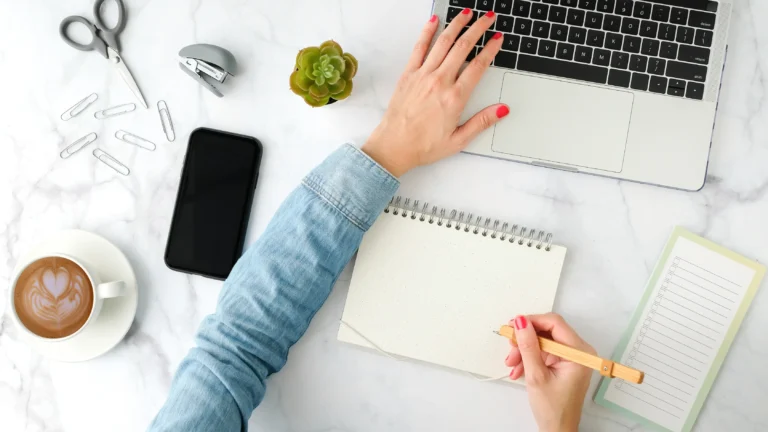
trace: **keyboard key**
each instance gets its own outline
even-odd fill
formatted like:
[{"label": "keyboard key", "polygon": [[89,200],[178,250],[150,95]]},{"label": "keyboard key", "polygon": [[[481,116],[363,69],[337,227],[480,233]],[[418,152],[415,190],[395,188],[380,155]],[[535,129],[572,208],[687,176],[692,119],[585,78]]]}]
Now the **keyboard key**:
[{"label": "keyboard key", "polygon": [[604,66],[609,66],[610,62],[611,52],[607,50],[599,49],[595,49],[593,56],[593,63],[597,65]]},{"label": "keyboard key", "polygon": [[667,89],[667,94],[673,96],[683,97],[685,92],[685,88],[672,87],[670,84]]},{"label": "keyboard key", "polygon": [[615,5],[615,0],[598,0],[597,5],[597,10],[604,13],[613,13]]},{"label": "keyboard key", "polygon": [[621,52],[615,51],[617,52],[613,52],[611,60],[611,67],[618,69],[627,69],[629,62],[629,54]]},{"label": "keyboard key", "polygon": [[623,42],[623,36],[619,34],[613,33],[608,33],[606,37],[605,48],[616,50],[621,50]]},{"label": "keyboard key", "polygon": [[654,56],[654,57],[659,55],[660,45],[660,41],[652,39],[644,39],[642,43],[641,49],[641,53],[648,56]]},{"label": "keyboard key", "polygon": [[566,41],[568,36],[568,27],[564,25],[556,24],[552,24],[552,27],[550,37],[552,39],[560,41]]},{"label": "keyboard key", "polygon": [[651,16],[654,21],[665,22],[669,21],[671,8],[665,5],[655,4],[653,7],[652,16]]},{"label": "keyboard key", "polygon": [[626,16],[631,16],[633,9],[633,0],[617,0],[617,3],[615,11],[616,14]]},{"label": "keyboard key", "polygon": [[491,11],[493,8],[494,1],[492,0],[477,0],[476,10],[477,9],[483,11]]},{"label": "keyboard key", "polygon": [[577,9],[569,9],[567,16],[567,23],[574,26],[583,26],[585,17],[585,11]]},{"label": "keyboard key", "polygon": [[587,45],[600,48],[603,47],[604,42],[605,38],[605,33],[601,31],[597,30],[589,30],[587,36]]},{"label": "keyboard key", "polygon": [[508,15],[511,14],[512,8],[512,0],[496,0],[496,3],[494,9],[495,12],[500,14],[504,14]]},{"label": "keyboard key", "polygon": [[630,87],[636,90],[647,91],[649,86],[650,76],[645,74],[639,73],[633,73]]},{"label": "keyboard key", "polygon": [[475,6],[475,0],[450,0],[449,4],[451,5],[449,6],[455,6],[463,9],[464,8],[474,8]]},{"label": "keyboard key", "polygon": [[[578,63],[561,61],[547,58],[524,55],[520,55],[518,66],[518,70],[544,74],[565,78],[591,82],[601,84],[605,84],[608,76],[608,69],[591,65],[586,65]],[[558,46],[558,55],[562,49]]]},{"label": "keyboard key", "polygon": [[520,46],[521,41],[521,37],[517,35],[505,34],[504,37],[504,41],[502,47],[503,50],[512,51],[518,51]]},{"label": "keyboard key", "polygon": [[659,29],[658,36],[659,39],[669,41],[674,41],[676,34],[676,26],[669,24],[661,24]]},{"label": "keyboard key", "polygon": [[556,5],[560,4],[559,3],[559,0],[543,0],[545,4],[546,3]]},{"label": "keyboard key", "polygon": [[556,54],[557,58],[565,60],[573,60],[575,46],[571,44],[560,42],[558,46]]},{"label": "keyboard key", "polygon": [[592,48],[581,46],[577,46],[575,52],[575,61],[582,63],[590,63],[592,59]]},{"label": "keyboard key", "polygon": [[522,18],[518,18],[515,20],[514,33],[524,35],[530,35],[531,33],[532,21],[528,19]]},{"label": "keyboard key", "polygon": [[703,93],[705,88],[704,84],[693,82],[689,82],[687,86],[686,94],[686,98],[701,100],[703,99]]},{"label": "keyboard key", "polygon": [[586,29],[577,27],[571,27],[569,33],[568,41],[572,43],[579,44],[584,44],[586,41]]},{"label": "keyboard key", "polygon": [[561,5],[569,7],[577,7],[578,3],[578,0],[561,0]]},{"label": "keyboard key", "polygon": [[658,28],[658,23],[651,21],[642,21],[640,27],[640,35],[644,37],[653,38],[657,38]]},{"label": "keyboard key", "polygon": [[673,87],[685,89],[686,85],[686,84],[685,80],[677,79],[669,79],[669,87]]},{"label": "keyboard key", "polygon": [[533,25],[532,35],[541,38],[545,38],[545,39],[549,37],[550,27],[550,23],[542,21],[536,21]]},{"label": "keyboard key", "polygon": [[514,18],[510,16],[506,15],[498,15],[496,22],[496,30],[507,33],[512,33],[514,28]]},{"label": "keyboard key", "polygon": [[449,23],[453,21],[453,19],[461,13],[463,9],[461,8],[453,7],[449,7],[448,10],[446,18],[446,22]]},{"label": "keyboard key", "polygon": [[531,18],[535,19],[544,20],[548,20],[549,6],[544,4],[533,3],[531,13]]},{"label": "keyboard key", "polygon": [[649,66],[648,67],[647,72],[653,75],[665,76],[666,60],[655,58],[651,58],[649,62]]},{"label": "keyboard key", "polygon": [[608,85],[611,85],[620,87],[629,88],[631,76],[630,72],[613,69],[611,69],[608,79]]},{"label": "keyboard key", "polygon": [[496,33],[497,32],[491,31],[486,31],[484,36],[483,39],[483,45],[487,45],[490,40],[492,40],[492,39]]},{"label": "keyboard key", "polygon": [[517,54],[505,51],[500,51],[496,57],[494,63],[495,66],[506,68],[513,69],[515,68],[517,61]]},{"label": "keyboard key", "polygon": [[707,30],[697,29],[695,37],[694,44],[701,46],[707,47],[711,47],[713,38],[713,32]]},{"label": "keyboard key", "polygon": [[633,53],[639,53],[641,48],[641,38],[632,36],[625,36],[624,39],[623,48],[622,46],[623,51]]},{"label": "keyboard key", "polygon": [[595,29],[599,29],[602,27],[603,15],[599,13],[593,12],[587,12],[586,17],[585,26],[589,28]]},{"label": "keyboard key", "polygon": [[549,40],[541,40],[539,44],[538,54],[542,56],[550,57],[554,57],[556,52],[557,46],[556,42]]},{"label": "keyboard key", "polygon": [[567,13],[567,9],[562,7],[556,6],[551,6],[549,13],[549,21],[559,23],[565,23]]},{"label": "keyboard key", "polygon": [[476,57],[478,52],[481,49],[477,47],[472,47],[472,49],[466,59],[466,62],[470,62]]},{"label": "keyboard key", "polygon": [[523,37],[521,43],[520,52],[532,54],[536,54],[538,47],[538,39],[530,37]]},{"label": "keyboard key", "polygon": [[709,63],[710,55],[710,50],[707,48],[702,48],[693,46],[685,45],[681,45],[679,49],[678,56],[678,60],[694,63],[706,65]]},{"label": "keyboard key", "polygon": [[660,57],[673,60],[677,58],[677,54],[678,46],[676,43],[668,42],[661,42]]},{"label": "keyboard key", "polygon": [[649,58],[644,56],[638,55],[631,55],[629,69],[636,72],[646,72]]},{"label": "keyboard key", "polygon": [[595,10],[596,6],[596,0],[579,0],[578,5],[579,8],[582,9],[591,10]]},{"label": "keyboard key", "polygon": [[640,1],[636,1],[634,8],[633,16],[637,18],[645,19],[649,19],[651,16],[652,4]]},{"label": "keyboard key", "polygon": [[652,76],[650,82],[649,91],[656,93],[665,94],[667,89],[667,79],[663,77],[656,76]]},{"label": "keyboard key", "polygon": [[693,10],[690,14],[688,25],[701,28],[713,30],[715,24],[716,16],[714,13],[710,13],[701,11]]},{"label": "keyboard key", "polygon": [[693,42],[695,32],[693,28],[681,26],[679,28],[678,26],[676,41],[680,43],[692,44]]},{"label": "keyboard key", "polygon": [[529,17],[531,7],[531,3],[527,1],[523,0],[515,0],[514,7],[512,13],[514,16],[525,17]]},{"label": "keyboard key", "polygon": [[706,82],[707,69],[708,70],[706,66],[697,65],[670,60],[667,63],[667,68],[666,75],[669,77],[682,79],[701,82]]},{"label": "keyboard key", "polygon": [[603,30],[609,31],[619,32],[621,28],[621,17],[614,15],[607,15],[604,17]]},{"label": "keyboard key", "polygon": [[632,18],[624,18],[622,22],[622,27],[621,32],[625,34],[636,35],[639,33],[639,29],[640,21],[636,19]]},{"label": "keyboard key", "polygon": [[688,14],[688,10],[679,8],[673,8],[671,13],[671,17],[670,19],[671,23],[683,25],[687,25]]}]

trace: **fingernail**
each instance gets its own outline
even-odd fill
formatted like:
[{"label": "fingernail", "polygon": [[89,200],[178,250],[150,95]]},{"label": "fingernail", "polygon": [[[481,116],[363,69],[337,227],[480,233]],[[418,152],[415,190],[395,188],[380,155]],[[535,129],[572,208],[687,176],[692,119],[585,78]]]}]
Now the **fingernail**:
[{"label": "fingernail", "polygon": [[512,367],[509,375],[510,377],[514,374],[515,368],[516,367]]},{"label": "fingernail", "polygon": [[437,15],[432,15],[432,16],[429,21],[431,23],[432,23],[436,22],[438,18]]},{"label": "fingernail", "polygon": [[512,355],[508,355],[505,360],[505,362],[508,362],[511,356]]},{"label": "fingernail", "polygon": [[[506,117],[509,113],[510,112],[509,108],[505,105],[502,105],[497,109],[496,114],[499,119]],[[517,321],[516,319],[515,322]]]},{"label": "fingernail", "polygon": [[495,12],[493,11],[489,11],[488,13],[487,11],[486,17],[491,18],[493,18],[495,16]]},{"label": "fingernail", "polygon": [[471,13],[471,9],[469,8],[465,8],[462,12],[462,14],[467,15]]},{"label": "fingernail", "polygon": [[493,39],[496,40],[501,39],[503,36],[504,35],[500,32],[498,32],[493,35]]},{"label": "fingernail", "polygon": [[528,323],[527,322],[526,318],[523,316],[518,316],[515,320],[515,325],[516,329],[520,330],[526,328]]}]

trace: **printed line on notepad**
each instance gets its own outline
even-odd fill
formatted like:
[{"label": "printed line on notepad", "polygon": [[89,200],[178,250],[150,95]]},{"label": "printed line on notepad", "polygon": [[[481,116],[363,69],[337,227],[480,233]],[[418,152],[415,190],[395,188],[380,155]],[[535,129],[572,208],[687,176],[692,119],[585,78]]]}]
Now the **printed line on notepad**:
[{"label": "printed line on notepad", "polygon": [[641,360],[636,359],[635,361],[636,361],[645,365],[648,367],[675,379],[695,389],[694,385],[687,382],[674,375],[668,373],[649,364]]},{"label": "printed line on notepad", "polygon": [[[673,291],[669,290],[669,291],[665,290],[666,293],[673,294],[678,297],[696,305],[699,307],[706,309],[728,320],[728,316],[722,314],[708,307],[702,305],[692,300]],[[672,300],[667,299],[671,302]]]},{"label": "printed line on notepad", "polygon": [[[674,328],[668,326],[657,321],[653,321],[652,325],[653,324],[658,325],[675,332],[710,349],[714,349],[713,348],[709,346],[686,334],[682,333],[678,330]],[[658,315],[666,318],[666,317],[660,314]],[[694,332],[695,330],[690,329]],[[651,329],[652,330],[656,331],[657,330]]]},{"label": "printed line on notepad", "polygon": [[726,300],[733,303],[733,300],[730,299],[712,290],[706,288],[696,283],[684,278],[681,276],[677,275],[673,275],[673,276],[678,278],[691,284],[711,293],[720,297],[721,297]]},{"label": "printed line on notepad", "polygon": [[[648,329],[654,332],[671,340],[678,344],[694,351],[703,355],[707,356],[708,354],[705,353],[697,350],[669,336],[654,329],[650,328]],[[644,336],[659,343],[665,346],[668,346],[663,343],[648,336]]]},{"label": "printed line on notepad", "polygon": [[[670,281],[669,283],[698,296],[705,300],[706,300],[714,304],[722,307],[728,310],[729,311],[731,311],[731,309],[717,302],[706,297],[701,294],[675,283],[675,282]],[[672,292],[674,291],[669,291]]]},{"label": "printed line on notepad", "polygon": [[721,279],[739,287],[741,287],[741,285],[715,273],[711,272],[711,271],[701,267],[696,264],[685,259],[680,257],[677,257],[679,260],[685,262],[694,266]]},{"label": "printed line on notepad", "polygon": [[619,387],[618,391],[622,392],[653,407],[673,416],[677,418],[679,418],[680,417],[676,415],[645,400],[635,395],[633,395],[624,390],[620,388]]}]

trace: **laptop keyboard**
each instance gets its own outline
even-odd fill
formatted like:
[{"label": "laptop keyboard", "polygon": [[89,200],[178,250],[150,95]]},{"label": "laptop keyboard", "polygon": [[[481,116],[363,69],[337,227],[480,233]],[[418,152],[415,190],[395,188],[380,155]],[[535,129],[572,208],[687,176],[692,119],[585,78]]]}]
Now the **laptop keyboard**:
[{"label": "laptop keyboard", "polygon": [[[565,78],[699,100],[703,99],[716,18],[717,2],[703,0],[661,0],[657,1],[604,0],[450,0],[446,20],[448,24],[465,8],[473,9],[472,25],[481,15],[493,10],[498,14],[495,24],[469,55],[467,61],[472,60],[496,32],[504,33],[503,47],[493,63],[498,67]],[[673,6],[694,4],[702,9],[695,9]]]}]

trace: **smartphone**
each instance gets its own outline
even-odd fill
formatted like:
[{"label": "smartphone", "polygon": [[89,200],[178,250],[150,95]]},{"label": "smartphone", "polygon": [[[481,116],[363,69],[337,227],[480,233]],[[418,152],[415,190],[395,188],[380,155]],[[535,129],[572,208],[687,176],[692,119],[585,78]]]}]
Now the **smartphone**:
[{"label": "smartphone", "polygon": [[190,136],[165,254],[166,265],[173,270],[222,280],[226,279],[242,253],[262,156],[262,144],[255,138],[199,127]]}]

